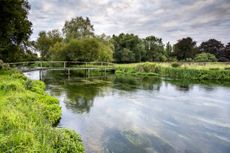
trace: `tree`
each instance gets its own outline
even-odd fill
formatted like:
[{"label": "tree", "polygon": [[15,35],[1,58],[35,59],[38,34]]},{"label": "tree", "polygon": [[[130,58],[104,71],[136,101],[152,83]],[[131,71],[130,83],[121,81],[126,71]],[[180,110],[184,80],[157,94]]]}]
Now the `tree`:
[{"label": "tree", "polygon": [[173,51],[173,48],[171,44],[170,43],[169,41],[166,45],[165,52],[166,52],[166,56],[169,58],[171,55]]},{"label": "tree", "polygon": [[174,49],[173,55],[175,55],[176,56],[178,60],[183,60],[187,58],[193,58],[197,52],[196,42],[195,41],[194,42],[192,38],[188,37],[186,38],[182,38],[184,39],[178,40],[178,42],[174,45],[173,49],[174,47],[173,51]]},{"label": "tree", "polygon": [[27,19],[28,12],[30,8],[29,4],[27,0],[1,0],[0,3],[0,58],[7,62],[17,60],[17,56],[24,54],[22,48],[21,50],[20,46],[27,41],[32,32],[31,27],[32,26],[31,22]]},{"label": "tree", "polygon": [[146,60],[149,61],[165,61],[167,60],[166,53],[164,49],[164,45],[161,38],[158,38],[154,36],[149,36],[144,39],[145,44],[146,56]]},{"label": "tree", "polygon": [[224,57],[222,50],[224,49],[224,46],[221,41],[219,41],[215,39],[209,39],[208,41],[204,42],[202,42],[199,48],[200,53],[201,52],[204,52],[214,54],[217,58]]},{"label": "tree", "polygon": [[143,59],[145,54],[145,50],[143,42],[137,35],[131,34],[127,34],[121,33],[121,34],[117,36],[113,35],[112,40],[114,47],[114,55],[115,61],[119,63],[126,62],[141,62]]},{"label": "tree", "polygon": [[51,55],[51,52],[49,50],[52,46],[58,42],[60,42],[64,39],[61,36],[60,32],[57,30],[53,30],[48,32],[43,31],[39,33],[39,36],[36,42],[36,48],[40,53],[42,61],[43,60],[49,60]]},{"label": "tree", "polygon": [[112,61],[113,57],[111,56],[113,55],[111,43],[110,45],[109,43],[97,38],[84,38],[82,39],[72,39],[67,42],[57,42],[54,46],[50,48],[51,56],[53,60],[59,60],[74,61],[72,60],[79,61]]},{"label": "tree", "polygon": [[196,61],[194,62],[216,62],[217,61],[217,57],[216,59],[215,55],[208,53],[199,53],[201,54],[197,54],[194,60]]},{"label": "tree", "polygon": [[225,51],[224,56],[230,60],[230,42],[225,46],[224,53]]},{"label": "tree", "polygon": [[63,30],[63,34],[64,33],[66,38],[69,39],[73,38],[80,39],[86,37],[90,37],[94,36],[94,30],[93,26],[90,21],[88,17],[87,16],[85,20],[83,17],[75,17],[77,18],[73,18],[69,21],[66,21],[64,26],[62,30]]}]

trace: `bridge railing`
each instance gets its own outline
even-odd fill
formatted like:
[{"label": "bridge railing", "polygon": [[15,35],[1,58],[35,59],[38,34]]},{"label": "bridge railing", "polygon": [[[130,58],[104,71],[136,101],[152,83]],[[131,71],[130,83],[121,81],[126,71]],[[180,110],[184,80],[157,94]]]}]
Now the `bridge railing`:
[{"label": "bridge railing", "polygon": [[7,63],[11,66],[10,67],[16,68],[21,70],[36,69],[47,69],[60,68],[64,69],[73,68],[102,68],[100,69],[107,68],[114,68],[114,64],[113,63],[105,62],[90,62],[72,61],[27,61],[29,62],[25,62]]}]

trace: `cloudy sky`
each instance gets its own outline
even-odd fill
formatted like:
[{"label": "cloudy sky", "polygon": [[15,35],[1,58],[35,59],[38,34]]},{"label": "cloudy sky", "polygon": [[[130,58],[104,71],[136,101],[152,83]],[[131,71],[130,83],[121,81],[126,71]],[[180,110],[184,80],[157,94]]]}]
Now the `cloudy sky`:
[{"label": "cloudy sky", "polygon": [[104,33],[109,35],[123,33],[133,33],[143,37],[150,35],[154,35],[163,38],[164,42],[169,41],[173,43],[184,37],[190,36],[199,42],[204,41],[210,38],[215,38],[225,43],[230,42],[230,0],[29,0],[31,7],[29,18],[33,24],[33,32],[32,39],[37,39],[39,31],[45,30],[46,31],[53,29],[62,29],[65,21],[77,16],[89,17],[95,29],[95,34],[100,34]]}]

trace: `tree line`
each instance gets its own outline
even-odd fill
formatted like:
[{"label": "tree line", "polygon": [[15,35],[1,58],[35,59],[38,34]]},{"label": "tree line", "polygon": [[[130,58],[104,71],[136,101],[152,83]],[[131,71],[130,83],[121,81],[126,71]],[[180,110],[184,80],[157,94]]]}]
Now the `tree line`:
[{"label": "tree line", "polygon": [[226,62],[230,61],[230,42],[225,46],[222,42],[215,39],[210,39],[201,43],[198,47],[196,41],[189,37],[178,40],[173,46],[169,43],[164,44],[161,38],[154,36],[149,36],[145,38],[141,38],[137,35],[133,34],[128,34],[122,33],[118,35],[108,36],[104,34],[100,35],[95,35],[93,26],[88,18],[76,17],[71,20],[66,22],[62,30],[62,33],[57,30],[53,30],[48,32],[40,32],[39,37],[35,43],[36,44],[35,48],[41,53],[41,60],[68,60],[91,61],[107,61],[119,63],[129,63],[150,61],[151,62],[155,61],[160,62],[174,61],[197,62]]},{"label": "tree line", "polygon": [[199,62],[210,62],[215,61],[226,62],[230,61],[230,42],[225,46],[222,42],[215,39],[210,39],[202,43],[198,46],[195,40],[189,37],[180,39],[173,45],[169,42],[165,44],[162,39],[155,36],[148,36],[145,38],[141,38],[137,35],[134,34],[122,33],[118,35],[106,36],[105,34],[99,35],[94,34],[94,28],[89,18],[77,17],[73,18],[69,21],[66,21],[61,31],[55,29],[50,31],[41,31],[36,41],[30,41],[29,38],[32,33],[32,29],[31,28],[32,24],[28,19],[28,13],[30,6],[27,0],[10,0],[12,1],[2,0],[0,3],[0,59],[6,62],[37,60],[67,60],[74,61],[72,60],[85,61],[106,61],[120,63],[128,63],[152,61],[162,62],[173,61],[185,61],[190,62],[194,61]]}]

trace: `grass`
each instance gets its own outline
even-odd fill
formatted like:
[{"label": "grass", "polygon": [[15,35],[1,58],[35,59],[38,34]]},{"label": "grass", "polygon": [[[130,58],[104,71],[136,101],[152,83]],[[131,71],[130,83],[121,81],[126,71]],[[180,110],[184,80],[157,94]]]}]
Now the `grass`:
[{"label": "grass", "polygon": [[121,75],[121,74],[136,75],[156,75],[165,77],[169,77],[175,79],[183,79],[204,80],[230,80],[230,76],[229,65],[222,63],[153,63],[147,62],[145,63],[125,64],[117,64],[116,67],[116,74]]},{"label": "grass", "polygon": [[22,74],[16,71],[10,70],[0,70],[0,152],[8,153],[12,152],[17,153],[24,153],[37,152],[46,153],[67,152],[80,153],[84,152],[83,145],[79,135],[72,131],[67,129],[61,128],[56,128],[55,126],[60,119],[61,115],[61,109],[58,101],[56,98],[52,97],[45,93],[45,86],[43,82],[37,81],[33,81],[29,80]]}]

